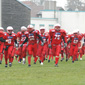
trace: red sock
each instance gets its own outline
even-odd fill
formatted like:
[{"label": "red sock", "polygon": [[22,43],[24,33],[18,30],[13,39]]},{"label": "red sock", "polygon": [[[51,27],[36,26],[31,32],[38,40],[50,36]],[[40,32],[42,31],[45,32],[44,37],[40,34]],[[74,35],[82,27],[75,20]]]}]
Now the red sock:
[{"label": "red sock", "polygon": [[1,53],[0,55],[0,62],[1,60]]},{"label": "red sock", "polygon": [[13,62],[14,58],[12,56],[11,61],[12,62]]},{"label": "red sock", "polygon": [[40,62],[42,59],[42,57],[40,57]]},{"label": "red sock", "polygon": [[80,58],[82,58],[82,54],[80,54]]},{"label": "red sock", "polygon": [[12,59],[10,55],[9,58],[9,62],[12,62]]},{"label": "red sock", "polygon": [[34,60],[36,62],[38,58],[39,57],[35,57]]},{"label": "red sock", "polygon": [[70,56],[68,53],[68,58],[69,60]]},{"label": "red sock", "polygon": [[28,64],[31,64],[31,56],[28,56]]},{"label": "red sock", "polygon": [[51,55],[49,55],[49,61],[51,59]]},{"label": "red sock", "polygon": [[5,64],[7,64],[8,57],[7,59],[5,56]]},{"label": "red sock", "polygon": [[53,59],[53,55],[51,55],[52,57],[52,61]]},{"label": "red sock", "polygon": [[20,55],[18,60],[19,62],[20,60]]},{"label": "red sock", "polygon": [[55,64],[58,64],[59,58],[60,57],[55,57]]},{"label": "red sock", "polygon": [[79,56],[79,52],[77,55],[77,59]]},{"label": "red sock", "polygon": [[1,62],[3,58],[3,54],[1,54]]},{"label": "red sock", "polygon": [[73,62],[76,58],[76,57],[74,54],[73,58]]},{"label": "red sock", "polygon": [[46,58],[48,58],[48,55],[46,55]]},{"label": "red sock", "polygon": [[15,56],[16,61],[17,60],[17,56]]},{"label": "red sock", "polygon": [[0,57],[1,62],[2,61],[3,55],[1,52]]}]

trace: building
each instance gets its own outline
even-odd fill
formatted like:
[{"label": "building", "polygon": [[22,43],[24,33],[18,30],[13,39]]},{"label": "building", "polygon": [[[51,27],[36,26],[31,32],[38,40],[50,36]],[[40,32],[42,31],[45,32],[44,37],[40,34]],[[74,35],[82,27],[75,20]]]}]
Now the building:
[{"label": "building", "polygon": [[[47,1],[44,6],[44,9],[39,11],[38,13],[38,17],[32,17],[31,15],[31,23],[34,27],[34,28],[39,30],[41,28],[39,27],[45,26],[46,27],[46,31],[49,31],[49,29],[52,29],[56,23],[60,23],[61,24],[61,28],[66,30],[67,32],[71,32],[75,29],[79,29],[81,33],[85,32],[85,11],[66,11],[63,9],[59,7],[60,8],[56,7],[56,3],[55,5],[56,2],[51,2],[53,1],[49,2]],[[58,10],[59,9],[61,10]]]},{"label": "building", "polygon": [[0,27],[1,25],[1,0],[0,1]]},{"label": "building", "polygon": [[19,31],[21,26],[28,26],[26,25],[30,24],[30,16],[31,18],[30,14],[31,16],[31,11],[30,7],[27,6],[20,2],[21,1],[16,0],[0,0],[1,1],[2,1],[2,27],[6,29],[8,25],[9,26],[13,26],[15,32]]},{"label": "building", "polygon": [[31,25],[32,23],[35,27],[35,29],[40,29],[41,26],[45,26],[46,27],[46,31],[49,31],[50,28],[51,30],[56,23],[60,23],[61,24],[61,28],[66,30],[67,32],[71,32],[75,29],[79,29],[81,31],[79,32],[85,33],[85,11],[56,11],[56,18],[54,18],[54,10],[43,10],[41,11],[42,15],[42,18],[36,18],[38,17],[34,18],[32,16],[31,21]]},{"label": "building", "polygon": [[39,11],[44,9],[44,7],[39,5],[38,5],[31,1],[22,1],[22,3],[30,7],[31,9],[31,17],[38,17],[38,13],[41,12]]}]

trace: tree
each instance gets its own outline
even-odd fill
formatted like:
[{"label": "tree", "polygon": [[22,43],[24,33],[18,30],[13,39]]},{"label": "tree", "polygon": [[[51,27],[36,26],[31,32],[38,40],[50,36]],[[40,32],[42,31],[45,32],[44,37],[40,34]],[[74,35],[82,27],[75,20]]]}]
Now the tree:
[{"label": "tree", "polygon": [[67,10],[74,11],[85,11],[85,2],[84,2],[80,0],[67,0],[67,7],[66,5]]},{"label": "tree", "polygon": [[49,0],[29,0],[27,1],[31,1],[37,4],[38,5],[43,5],[44,2]]}]

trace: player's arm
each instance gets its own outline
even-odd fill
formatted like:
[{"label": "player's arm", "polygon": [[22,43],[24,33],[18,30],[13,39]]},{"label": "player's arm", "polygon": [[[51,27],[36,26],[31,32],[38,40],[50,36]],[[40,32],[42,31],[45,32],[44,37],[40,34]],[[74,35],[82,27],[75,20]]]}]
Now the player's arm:
[{"label": "player's arm", "polygon": [[80,44],[81,42],[81,46],[78,48],[81,49],[83,45],[83,39],[80,35],[79,40]]},{"label": "player's arm", "polygon": [[15,42],[16,47],[18,47],[18,44],[16,39]]},{"label": "player's arm", "polygon": [[52,33],[53,32],[49,31],[48,40],[48,47],[51,48],[52,37]]},{"label": "player's arm", "polygon": [[0,37],[0,41],[3,42],[9,42],[8,38],[7,40],[6,40],[2,38],[4,37]]},{"label": "player's arm", "polygon": [[22,47],[24,43],[28,42],[28,37],[26,37],[26,38],[21,45],[21,47]]},{"label": "player's arm", "polygon": [[41,46],[45,45],[44,44],[43,38],[38,34],[37,35],[39,39],[40,41],[41,39]]},{"label": "player's arm", "polygon": [[37,33],[38,38],[43,42],[44,42],[42,37],[38,34]]},{"label": "player's arm", "polygon": [[64,30],[63,35],[62,37],[64,41],[64,46],[67,47],[67,43],[66,32]]}]

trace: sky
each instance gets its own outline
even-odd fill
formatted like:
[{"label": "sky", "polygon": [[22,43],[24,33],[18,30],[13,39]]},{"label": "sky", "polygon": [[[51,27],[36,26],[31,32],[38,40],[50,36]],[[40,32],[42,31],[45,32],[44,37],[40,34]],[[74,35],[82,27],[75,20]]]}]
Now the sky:
[{"label": "sky", "polygon": [[[67,0],[54,0],[52,1],[57,1],[57,6],[61,6],[61,7],[65,8],[65,4],[67,4]],[[26,0],[18,0],[21,1],[28,1]]]}]

